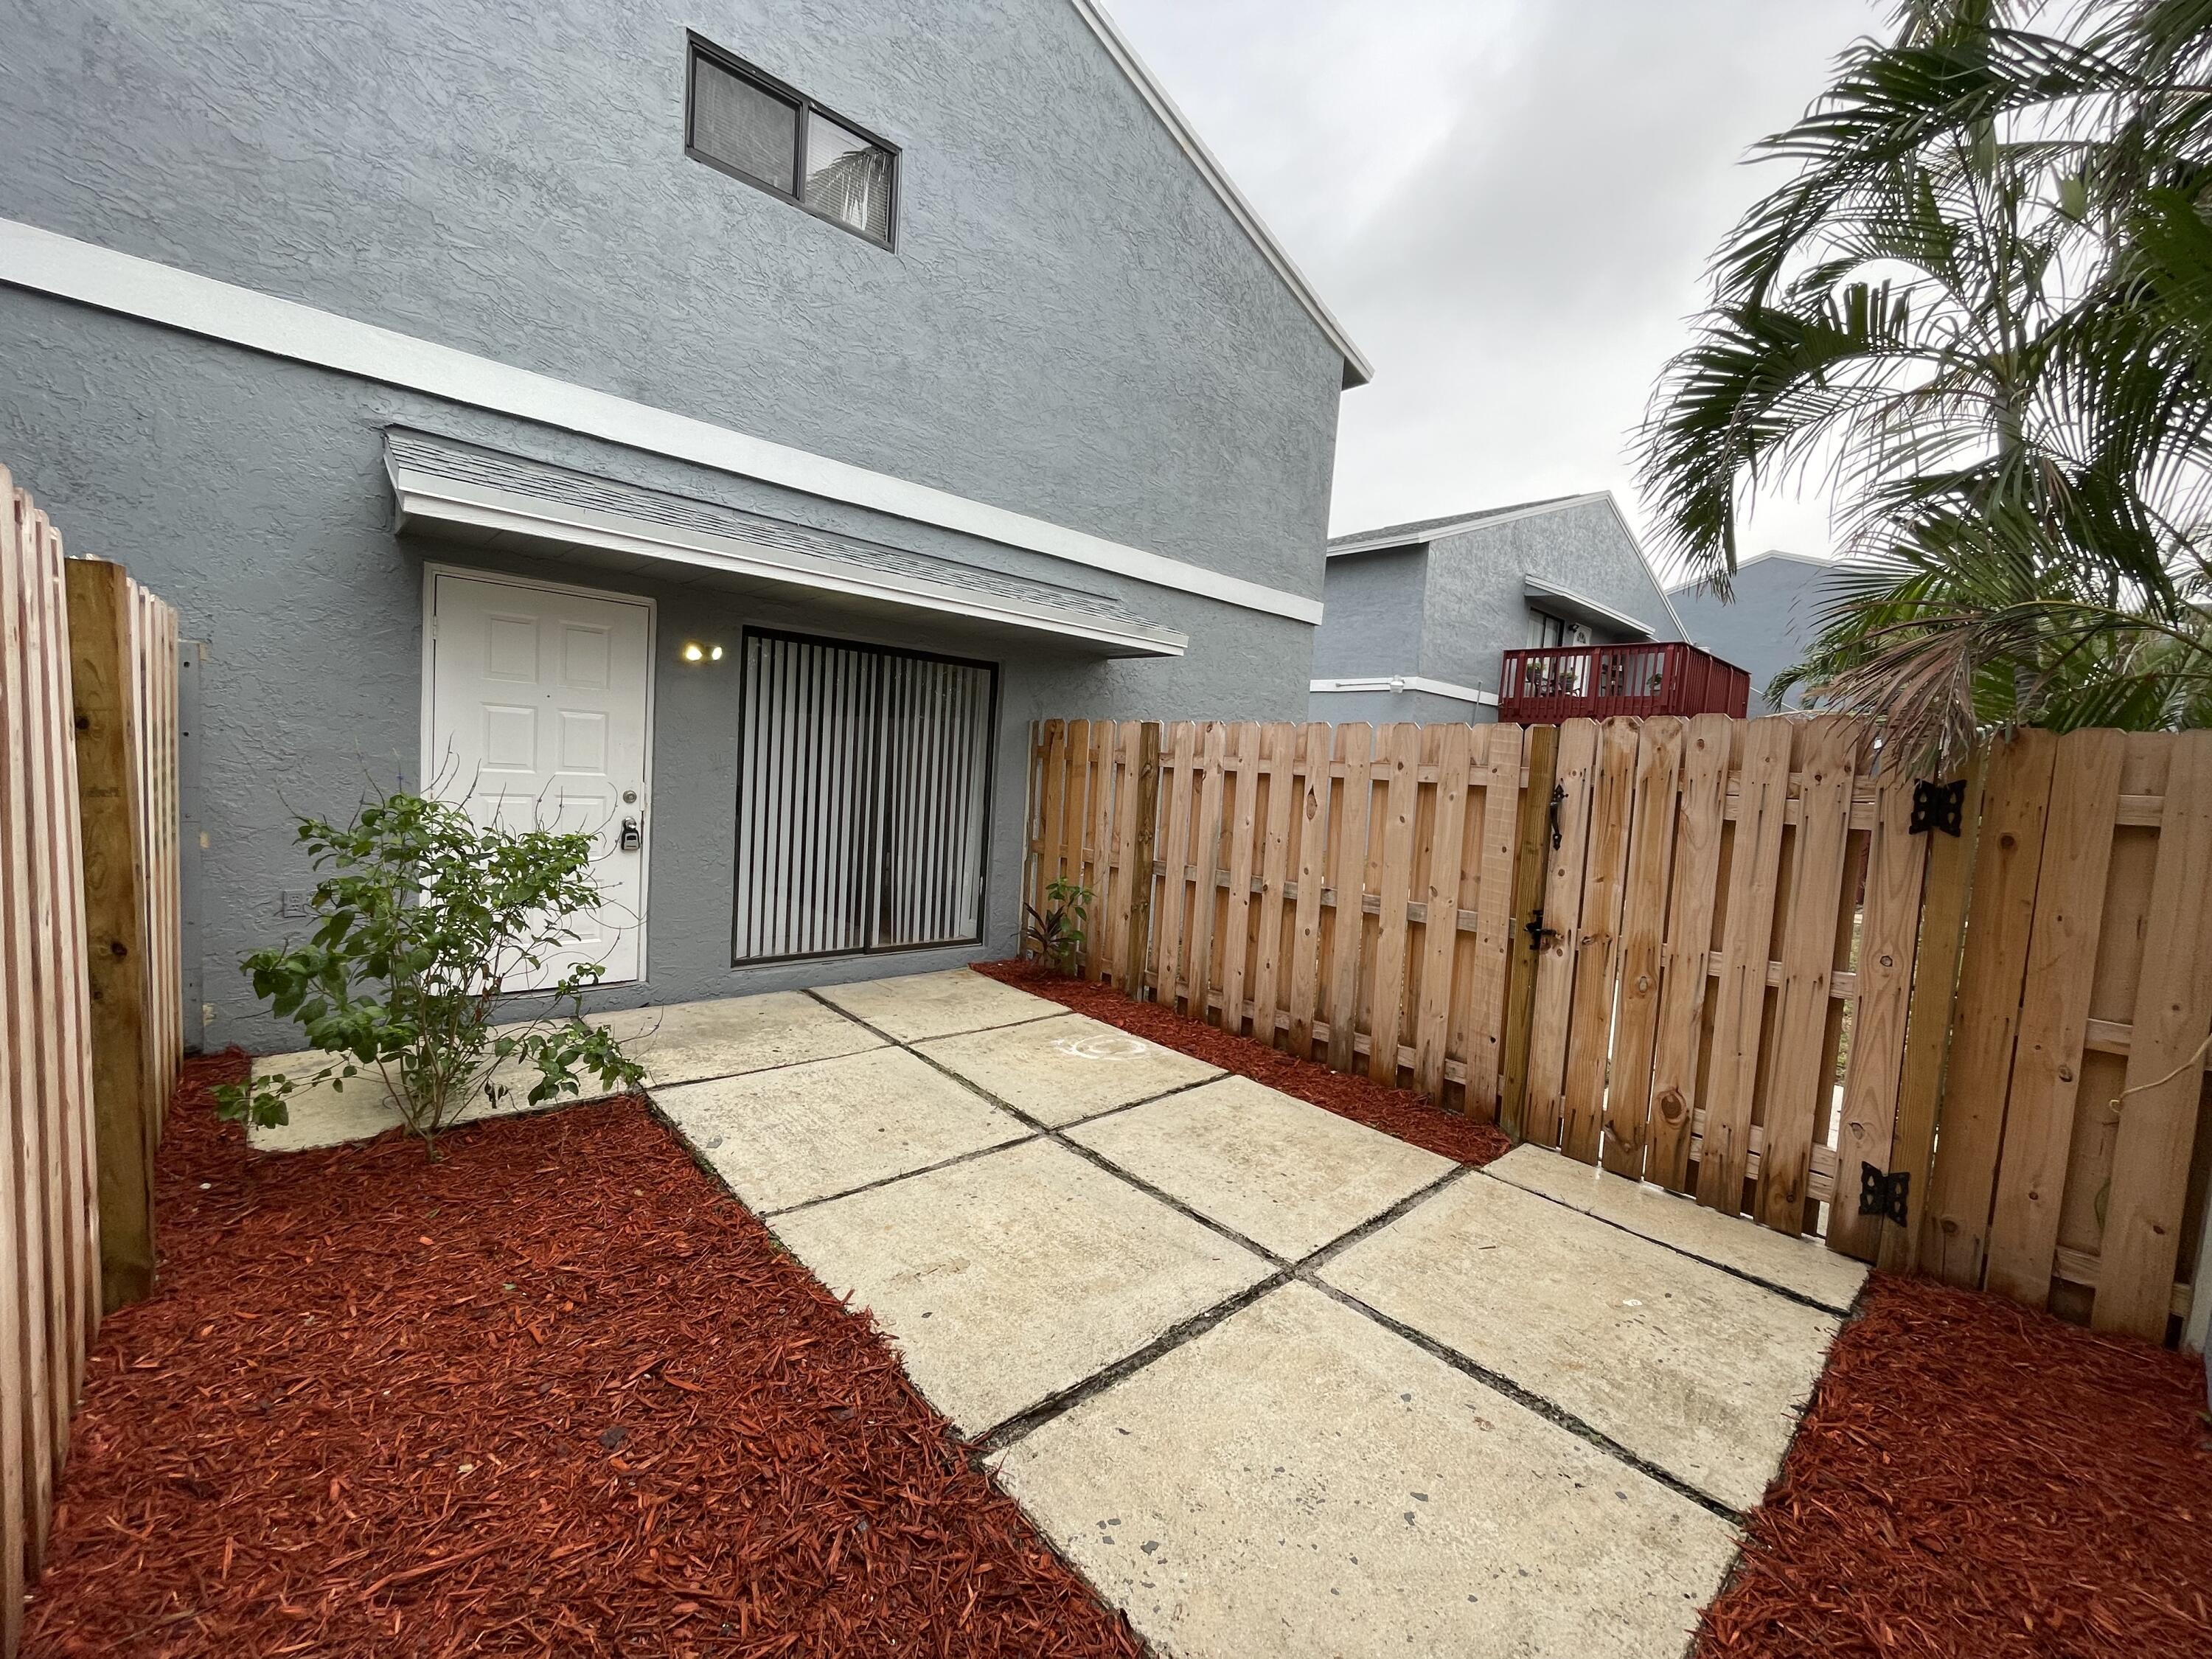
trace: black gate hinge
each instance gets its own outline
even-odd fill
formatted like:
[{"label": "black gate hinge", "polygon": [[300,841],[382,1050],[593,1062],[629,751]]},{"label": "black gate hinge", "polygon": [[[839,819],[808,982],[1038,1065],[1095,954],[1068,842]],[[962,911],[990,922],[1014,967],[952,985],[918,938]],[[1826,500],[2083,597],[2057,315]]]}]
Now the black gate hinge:
[{"label": "black gate hinge", "polygon": [[1910,834],[1917,835],[1938,830],[1956,838],[1962,834],[1966,781],[1962,779],[1943,783],[1916,781],[1908,827]]},{"label": "black gate hinge", "polygon": [[1860,1210],[1862,1215],[1879,1216],[1903,1225],[1909,1215],[1908,1199],[1911,1177],[1910,1171],[1886,1172],[1872,1163],[1862,1163]]}]

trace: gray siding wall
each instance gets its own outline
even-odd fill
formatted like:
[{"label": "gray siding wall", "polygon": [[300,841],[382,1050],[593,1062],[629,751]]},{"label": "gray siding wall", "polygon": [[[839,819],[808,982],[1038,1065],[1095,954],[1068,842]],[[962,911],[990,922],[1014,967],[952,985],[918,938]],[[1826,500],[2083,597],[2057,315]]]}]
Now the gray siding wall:
[{"label": "gray siding wall", "polygon": [[1470,529],[1432,544],[1419,671],[1424,675],[1493,691],[1499,688],[1502,652],[1529,644],[1530,608],[1523,586],[1524,574],[1534,574],[1644,622],[1661,641],[1680,637],[1635,547],[1608,505],[1600,501]]},{"label": "gray siding wall", "polygon": [[[1311,628],[1093,571],[1079,585],[1117,593],[1141,612],[1192,634],[1191,654],[1179,660],[1100,662],[1052,641],[982,647],[923,617],[908,630],[859,628],[815,605],[743,600],[395,535],[380,429],[401,422],[626,479],[1025,574],[1070,580],[1066,564],[218,344],[17,291],[0,290],[0,360],[9,376],[0,410],[0,459],[55,518],[72,553],[118,559],[179,608],[184,635],[207,641],[203,690],[201,935],[210,1047],[289,1048],[297,1036],[260,1012],[235,964],[246,953],[298,929],[277,916],[279,890],[312,884],[289,832],[294,813],[344,814],[368,787],[419,783],[423,562],[427,559],[552,578],[659,600],[647,982],[595,994],[596,1006],[679,1000],[919,969],[1014,950],[1028,721],[1053,715],[1304,717]],[[749,622],[991,658],[1000,664],[1000,707],[986,939],[981,948],[733,970],[729,961],[737,757],[734,732],[735,653],[712,667],[684,665],[674,654],[687,636],[736,641]]]},{"label": "gray siding wall", "polygon": [[1832,571],[1828,567],[1790,557],[1768,556],[1747,562],[1738,572],[1727,603],[1701,586],[1677,590],[1673,597],[1687,625],[1708,651],[1748,671],[1751,678],[1750,714],[1755,716],[1800,707],[1802,690],[1795,690],[1778,706],[1764,695],[1772,677],[1798,662],[1818,632],[1822,608],[1833,600],[1826,590]]},{"label": "gray siding wall", "polygon": [[1324,621],[1316,634],[1312,677],[1323,678],[1419,672],[1426,553],[1421,547],[1410,547],[1346,555],[1328,560]]},{"label": "gray siding wall", "polygon": [[[720,0],[704,9],[666,0],[246,4],[244,0],[4,0],[1,215],[1314,597],[1318,596],[1341,360],[1065,0]],[[694,29],[902,146],[898,247],[888,252],[683,154],[686,29]]]}]

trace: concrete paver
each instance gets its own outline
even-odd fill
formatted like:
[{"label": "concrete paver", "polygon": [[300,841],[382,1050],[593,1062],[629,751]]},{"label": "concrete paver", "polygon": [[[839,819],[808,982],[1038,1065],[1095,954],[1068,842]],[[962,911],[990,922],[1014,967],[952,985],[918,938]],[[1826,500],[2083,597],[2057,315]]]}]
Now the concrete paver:
[{"label": "concrete paver", "polygon": [[1232,1077],[1073,1127],[1068,1136],[1182,1203],[1286,1259],[1297,1260],[1370,1219],[1453,1170],[1453,1162],[1243,1078]]},{"label": "concrete paver", "polygon": [[829,1286],[872,1310],[903,1350],[908,1372],[933,1403],[970,1435],[980,1433],[1139,1350],[1165,1331],[1267,1276],[1266,1261],[1055,1144],[1037,1140],[776,1218],[775,1231]]},{"label": "concrete paver", "polygon": [[805,994],[784,992],[661,1006],[593,1018],[610,1028],[647,1072],[648,1085],[658,1087],[830,1058],[883,1046],[884,1039]]},{"label": "concrete paver", "polygon": [[[747,1072],[883,1047],[884,1040],[854,1021],[799,993],[775,993],[619,1011],[589,1016],[591,1023],[606,1027],[647,1070],[648,1087]],[[399,1125],[401,1120],[380,1079],[368,1073],[337,1089],[327,1083],[295,1094],[288,1103],[290,1121],[283,1127],[249,1128],[249,1145],[259,1152],[292,1152],[367,1139]],[[454,1117],[456,1124],[529,1110],[526,1097],[539,1078],[534,1066],[511,1065],[495,1069],[490,1080],[508,1091],[496,1106],[480,1097]],[[320,1051],[301,1051],[256,1060],[254,1075],[311,1074],[334,1058]],[[601,1098],[605,1094],[587,1079],[580,1094],[558,1104]]]},{"label": "concrete paver", "polygon": [[919,1052],[1041,1122],[1058,1126],[1222,1075],[1220,1069],[1086,1017],[1072,1013],[916,1043]]},{"label": "concrete paver", "polygon": [[[276,1127],[247,1126],[247,1145],[257,1152],[291,1153],[365,1139],[402,1126],[403,1119],[376,1070],[366,1067],[356,1077],[300,1088],[287,1099],[288,1122]],[[495,1068],[489,1081],[503,1091],[496,1103],[480,1094],[452,1116],[447,1127],[532,1110],[526,1096],[540,1078],[535,1067],[510,1065]],[[300,1079],[342,1058],[316,1049],[255,1059],[252,1071],[256,1078],[287,1073]],[[605,1097],[588,1082],[581,1094],[553,1104],[570,1104]]]},{"label": "concrete paver", "polygon": [[1583,1211],[1644,1237],[1792,1291],[1837,1313],[1848,1312],[1870,1271],[1865,1264],[1829,1249],[1814,1241],[1794,1237],[1728,1216],[1647,1183],[1630,1181],[1533,1145],[1522,1145],[1485,1168],[1489,1175]]},{"label": "concrete paver", "polygon": [[1064,1012],[1061,1006],[963,968],[946,971],[818,988],[817,995],[902,1042],[911,1042],[1052,1016]]},{"label": "concrete paver", "polygon": [[834,1058],[655,1091],[654,1102],[745,1203],[757,1212],[771,1212],[923,1168],[965,1153],[1024,1139],[1034,1131],[902,1048],[885,1047]]},{"label": "concrete paver", "polygon": [[1186,1659],[1363,1659],[1386,1655],[1548,1655],[1562,1659],[1674,1659],[1727,1569],[1735,1540],[1719,1517],[1310,1286],[1292,1283],[1015,1442],[997,1461],[1000,1479],[1077,1565],[1160,1651]]},{"label": "concrete paver", "polygon": [[1722,1504],[1740,1510],[1755,1504],[1778,1468],[1838,1325],[1833,1316],[1480,1173],[1448,1188],[1328,1263],[1323,1280],[1585,1421],[1634,1454]]}]

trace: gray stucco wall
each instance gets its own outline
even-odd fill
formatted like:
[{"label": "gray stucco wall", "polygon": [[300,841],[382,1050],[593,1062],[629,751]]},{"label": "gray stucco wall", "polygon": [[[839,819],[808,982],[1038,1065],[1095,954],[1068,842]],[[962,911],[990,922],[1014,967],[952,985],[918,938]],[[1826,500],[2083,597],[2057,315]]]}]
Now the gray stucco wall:
[{"label": "gray stucco wall", "polygon": [[[1310,628],[1000,547],[15,291],[0,289],[0,357],[9,374],[0,404],[0,458],[62,526],[70,552],[117,559],[179,608],[183,634],[207,642],[203,690],[201,939],[210,1046],[289,1047],[291,1036],[258,1012],[234,965],[244,953],[283,937],[278,890],[310,884],[289,831],[294,812],[343,813],[374,783],[419,782],[422,564],[426,558],[537,574],[659,600],[647,982],[598,995],[600,1006],[676,1000],[923,969],[1014,949],[1028,721],[1052,715],[1302,718]],[[943,627],[859,628],[817,605],[719,599],[544,560],[521,561],[395,535],[380,433],[397,422],[566,465],[1012,571],[1115,592],[1144,614],[1191,633],[1191,653],[1180,660],[1100,662],[1052,641],[959,648],[1000,662],[1001,708],[985,944],[982,948],[735,970],[728,965],[737,757],[732,713],[735,654],[716,671],[683,665],[674,653],[687,635],[737,639],[747,622],[946,649]]]},{"label": "gray stucco wall", "polygon": [[1798,662],[1818,632],[1821,611],[1833,597],[1826,590],[1834,570],[1826,563],[1786,556],[1765,556],[1746,562],[1732,583],[1732,598],[1725,603],[1702,586],[1676,590],[1673,596],[1677,608],[1704,647],[1751,673],[1750,714],[1755,716],[1800,707],[1802,691],[1795,689],[1779,706],[1769,702],[1764,694],[1773,676]]},{"label": "gray stucco wall", "polygon": [[[1419,672],[1427,676],[1495,692],[1499,688],[1502,652],[1529,645],[1530,605],[1523,586],[1526,574],[1543,577],[1645,623],[1659,641],[1680,638],[1639,555],[1607,502],[1596,501],[1476,527],[1432,544],[1425,607]],[[1593,629],[1601,641],[1609,637],[1603,629]]]},{"label": "gray stucco wall", "polygon": [[[371,6],[214,0],[5,0],[1,215],[1317,598],[1342,361],[1065,0],[381,0]],[[683,154],[687,27],[780,76],[902,147],[897,250],[886,252]]]},{"label": "gray stucco wall", "polygon": [[1407,721],[1422,724],[1463,723],[1483,724],[1495,720],[1495,708],[1473,704],[1430,693],[1411,690],[1395,694],[1386,691],[1313,693],[1309,698],[1307,719],[1333,724],[1362,721],[1376,726]]},{"label": "gray stucco wall", "polygon": [[1419,546],[1344,555],[1328,560],[1323,623],[1315,633],[1313,678],[1363,677],[1419,672],[1426,552]]}]

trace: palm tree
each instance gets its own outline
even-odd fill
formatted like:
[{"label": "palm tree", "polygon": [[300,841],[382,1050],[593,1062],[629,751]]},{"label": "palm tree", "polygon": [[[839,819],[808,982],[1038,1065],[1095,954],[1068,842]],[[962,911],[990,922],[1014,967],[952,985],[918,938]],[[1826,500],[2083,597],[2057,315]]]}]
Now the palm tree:
[{"label": "palm tree", "polygon": [[1992,725],[2173,726],[2212,719],[2212,0],[2092,0],[2063,37],[2020,26],[2036,9],[2001,0],[1921,0],[1901,9],[1893,40],[1856,47],[1807,117],[1759,148],[1797,169],[1747,215],[1714,262],[1714,295],[1692,344],[1667,368],[1643,435],[1643,478],[1670,552],[1724,594],[1735,562],[1737,514],[1747,496],[1824,477],[1850,572],[1806,661],[1783,679],[1808,682],[1816,699],[1881,714],[1901,755],[1948,759]]}]

